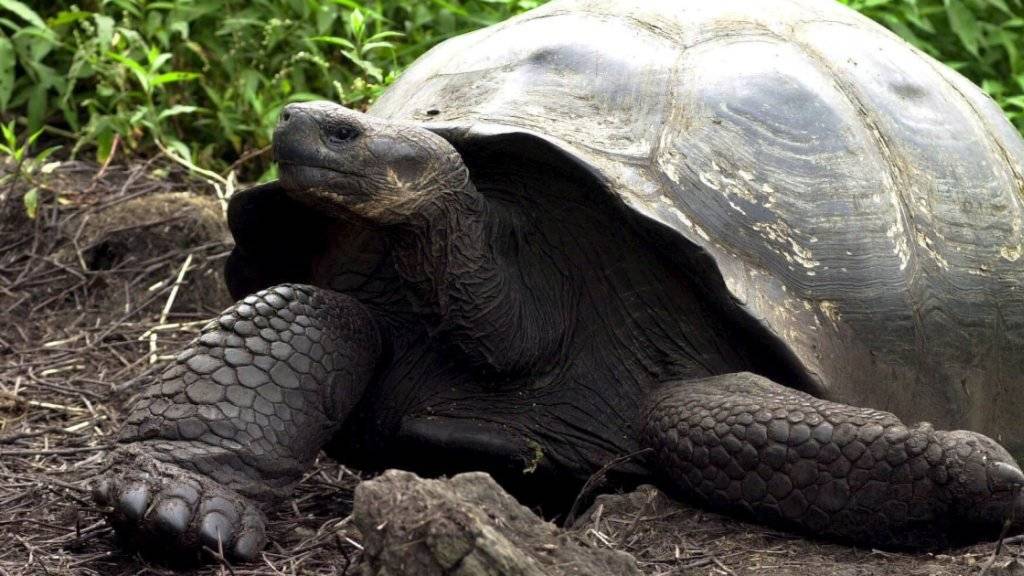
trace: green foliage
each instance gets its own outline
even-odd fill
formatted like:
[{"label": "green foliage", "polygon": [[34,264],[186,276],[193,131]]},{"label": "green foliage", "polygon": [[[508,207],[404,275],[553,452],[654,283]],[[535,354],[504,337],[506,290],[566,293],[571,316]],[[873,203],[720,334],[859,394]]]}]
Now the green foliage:
[{"label": "green foliage", "polygon": [[[101,162],[119,145],[131,153],[152,153],[156,147],[168,149],[189,163],[219,169],[268,145],[279,108],[292,101],[327,98],[356,107],[368,105],[407,64],[438,41],[501,20],[538,4],[538,0],[79,0],[80,5],[67,0],[0,0],[0,114],[19,118],[30,134],[47,125],[69,130],[79,137],[74,150],[91,150]],[[267,165],[266,157],[243,175],[256,178]]]},{"label": "green foliage", "polygon": [[1001,105],[1008,116],[1020,130],[1024,131],[1024,61],[1021,56],[1024,49],[1024,2],[1020,0],[839,0],[882,24],[927,53],[953,67],[979,85]]},{"label": "green foliage", "polygon": [[37,215],[39,204],[39,187],[34,180],[34,176],[38,173],[47,173],[50,165],[46,164],[47,159],[61,146],[51,146],[34,155],[29,156],[29,151],[42,133],[42,129],[31,134],[23,141],[18,140],[14,121],[0,125],[0,135],[3,139],[0,143],[0,158],[6,158],[6,162],[13,162],[15,171],[0,177],[0,185],[4,185],[11,180],[20,176],[28,180],[30,186],[23,198],[26,213],[28,217],[34,219]]},{"label": "green foliage", "polygon": [[[440,40],[505,19],[545,0],[76,0],[0,0],[0,114],[6,120],[17,118],[24,131],[21,142],[44,126],[70,132],[77,138],[73,151],[92,153],[102,162],[117,148],[131,154],[151,154],[162,148],[188,164],[220,171],[243,160],[242,178],[257,178],[268,168],[268,157],[254,154],[268,145],[279,108],[290,102],[324,97],[356,107],[366,106],[414,59]],[[996,98],[1019,127],[1024,129],[1024,8],[1021,0],[838,0],[874,18],[925,51],[957,68]]]}]

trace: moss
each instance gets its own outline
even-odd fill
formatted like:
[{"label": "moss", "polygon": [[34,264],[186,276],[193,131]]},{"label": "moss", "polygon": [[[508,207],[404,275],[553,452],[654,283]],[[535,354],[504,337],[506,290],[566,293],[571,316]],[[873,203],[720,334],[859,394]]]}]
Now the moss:
[{"label": "moss", "polygon": [[539,443],[529,437],[526,441],[528,445],[533,451],[531,456],[523,470],[523,474],[531,474],[535,472],[538,466],[544,457],[543,447]]}]

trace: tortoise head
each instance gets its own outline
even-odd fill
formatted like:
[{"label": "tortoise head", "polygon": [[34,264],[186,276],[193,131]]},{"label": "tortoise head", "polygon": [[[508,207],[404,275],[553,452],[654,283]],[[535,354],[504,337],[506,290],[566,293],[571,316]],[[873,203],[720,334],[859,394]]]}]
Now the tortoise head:
[{"label": "tortoise head", "polygon": [[1012,520],[1014,529],[1019,532],[1024,526],[1024,475],[1014,459],[1005,449],[992,439],[979,433],[964,430],[939,431],[940,441],[945,443],[946,448],[942,457],[945,466],[950,472],[946,486],[952,499],[952,510],[956,528],[965,532],[972,538],[980,536],[996,538],[1004,522]]},{"label": "tortoise head", "polygon": [[445,193],[460,190],[468,184],[468,172],[456,150],[442,137],[417,126],[393,122],[357,112],[331,102],[320,101],[287,105],[282,111],[273,137],[273,154],[279,165],[279,179],[282,186],[293,198],[333,214],[353,213],[383,224],[400,222],[417,211],[420,206]]}]

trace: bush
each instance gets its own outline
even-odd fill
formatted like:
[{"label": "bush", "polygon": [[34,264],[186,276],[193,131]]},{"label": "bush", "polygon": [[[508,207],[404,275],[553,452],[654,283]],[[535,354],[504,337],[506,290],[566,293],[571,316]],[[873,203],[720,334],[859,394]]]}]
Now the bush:
[{"label": "bush", "polygon": [[36,2],[31,6],[18,0],[0,0],[0,111],[24,117],[29,133],[46,124],[66,129],[78,137],[75,149],[92,148],[102,162],[117,142],[130,152],[151,153],[154,144],[169,149],[195,164],[220,169],[267,146],[278,111],[288,102],[326,97],[356,107],[366,106],[411,61],[439,40],[501,20],[538,4],[531,0],[368,0],[82,0],[79,6],[66,0]]},{"label": "bush", "polygon": [[[89,150],[102,162],[117,145],[131,154],[151,154],[158,146],[202,167],[223,171],[227,166],[251,159],[268,146],[277,113],[288,102],[316,98],[335,99],[355,108],[367,105],[412,60],[441,39],[502,20],[544,0],[81,0],[77,4],[66,0],[0,0],[0,114],[19,118],[26,135],[45,125],[75,138],[74,151]],[[874,18],[929,53],[963,72],[996,98],[1019,127],[1024,128],[1024,72],[1020,51],[1024,30],[1023,0],[840,0]],[[265,156],[246,165],[243,178],[257,178],[269,165]]]}]

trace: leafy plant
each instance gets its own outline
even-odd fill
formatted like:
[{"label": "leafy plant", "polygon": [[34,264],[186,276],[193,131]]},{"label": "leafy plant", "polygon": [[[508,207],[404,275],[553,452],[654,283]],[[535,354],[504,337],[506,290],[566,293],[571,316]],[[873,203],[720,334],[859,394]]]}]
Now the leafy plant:
[{"label": "leafy plant", "polygon": [[[279,110],[289,102],[321,98],[337,100],[353,107],[366,107],[418,56],[442,39],[497,22],[541,4],[541,0],[0,0],[0,116],[5,120],[17,119],[31,134],[44,127],[76,137],[71,153],[92,152],[101,162],[115,152],[148,156],[165,149],[187,164],[226,174],[235,170],[243,180],[266,176],[270,158],[265,154]],[[1021,0],[838,0],[875,19],[929,53],[960,70],[996,98],[1019,127],[1024,128],[1024,8]]]},{"label": "leafy plant", "polygon": [[41,129],[31,134],[20,142],[13,121],[6,124],[0,125],[0,134],[4,140],[0,144],[0,154],[7,156],[7,162],[14,163],[14,171],[0,178],[0,185],[4,185],[12,178],[23,177],[29,181],[30,187],[23,198],[26,213],[28,217],[34,219],[37,215],[39,203],[39,187],[34,181],[34,175],[47,172],[49,167],[47,161],[52,154],[58,150],[61,146],[51,146],[34,155],[29,155],[29,152],[43,131]]},{"label": "leafy plant", "polygon": [[18,0],[0,0],[0,110],[22,109],[33,129],[38,129],[52,109],[61,109],[60,104],[52,97],[66,90],[67,82],[60,69],[46,64],[50,56],[61,44],[56,30],[49,25],[33,10]]},{"label": "leafy plant", "polygon": [[258,153],[268,146],[278,111],[288,102],[321,98],[335,99],[356,107],[366,106],[418,55],[441,39],[501,20],[539,3],[532,0],[435,0],[431,2],[403,0],[95,0],[34,2],[0,0],[0,114],[18,119],[34,132],[45,124],[76,134],[75,152],[91,150],[101,162],[119,148],[133,154],[151,154],[162,147],[193,164],[222,171],[239,161],[250,163],[246,177],[258,177],[270,162]]}]

